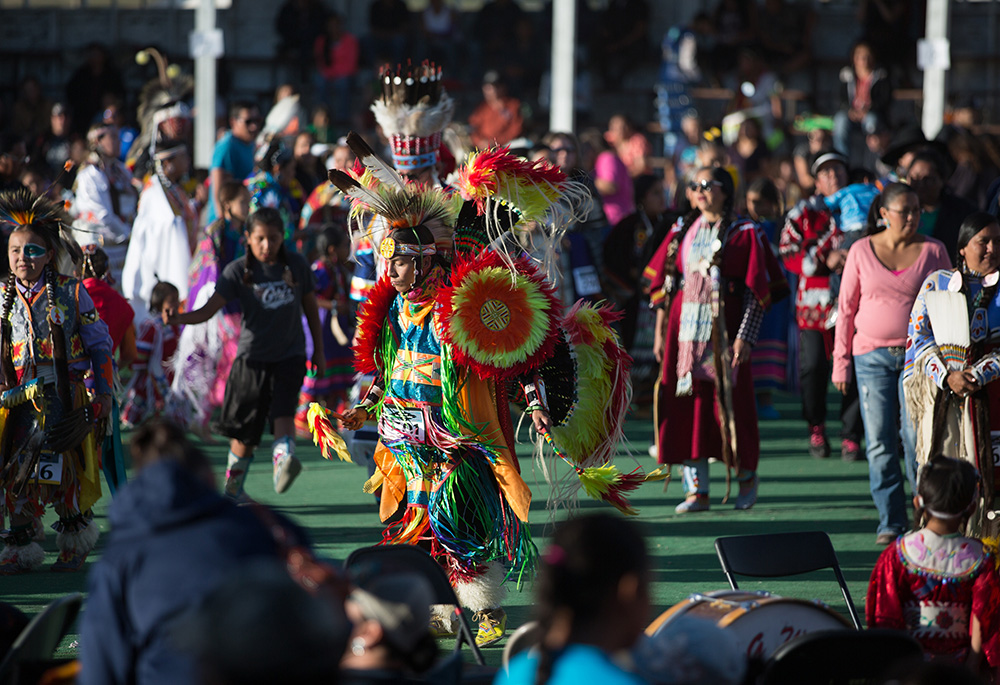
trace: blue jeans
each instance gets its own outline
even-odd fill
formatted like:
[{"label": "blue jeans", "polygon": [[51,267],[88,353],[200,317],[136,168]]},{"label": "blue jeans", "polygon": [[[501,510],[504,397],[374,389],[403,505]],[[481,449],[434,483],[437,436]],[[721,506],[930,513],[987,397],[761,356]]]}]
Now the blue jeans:
[{"label": "blue jeans", "polygon": [[879,515],[878,533],[904,533],[909,527],[909,512],[899,460],[900,452],[900,435],[908,480],[913,491],[916,475],[915,446],[916,434],[907,412],[903,395],[902,380],[905,352],[901,348],[880,348],[854,358],[869,467],[870,490]]},{"label": "blue jeans", "polygon": [[351,94],[353,83],[353,76],[340,77],[328,80],[317,72],[314,78],[315,94],[316,100],[328,107],[334,125],[343,125],[349,123],[351,114]]},{"label": "blue jeans", "polygon": [[869,111],[860,122],[851,121],[846,110],[840,110],[833,117],[832,143],[837,151],[850,158],[852,153],[851,138],[852,131],[860,134],[863,138],[868,127],[874,125],[877,116]]}]

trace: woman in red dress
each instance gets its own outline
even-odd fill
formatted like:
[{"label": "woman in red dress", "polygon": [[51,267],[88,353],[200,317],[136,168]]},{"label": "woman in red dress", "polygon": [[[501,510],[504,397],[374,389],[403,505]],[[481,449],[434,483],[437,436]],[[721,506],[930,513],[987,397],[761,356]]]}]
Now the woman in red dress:
[{"label": "woman in red dress", "polygon": [[686,498],[676,509],[679,514],[709,509],[708,459],[713,456],[725,462],[740,484],[734,508],[747,510],[757,501],[759,437],[751,371],[748,363],[764,311],[772,300],[787,295],[787,286],[775,258],[763,242],[757,225],[734,215],[734,183],[728,172],[720,168],[703,168],[697,171],[689,188],[694,210],[675,224],[645,271],[651,282],[651,304],[658,309],[654,351],[662,366],[656,401],[658,460],[664,464],[681,464]]}]

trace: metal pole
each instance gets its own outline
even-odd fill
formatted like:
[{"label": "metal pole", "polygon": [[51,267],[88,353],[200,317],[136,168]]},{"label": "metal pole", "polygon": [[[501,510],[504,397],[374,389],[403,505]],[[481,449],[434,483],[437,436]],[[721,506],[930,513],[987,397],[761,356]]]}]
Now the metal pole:
[{"label": "metal pole", "polygon": [[553,0],[553,14],[551,68],[550,130],[555,131],[573,132],[575,126],[574,117],[575,29],[576,0]]},{"label": "metal pole", "polygon": [[[923,86],[922,129],[927,139],[933,139],[939,132],[943,124],[946,89],[946,69],[937,65],[932,65],[924,70]],[[947,41],[949,32],[949,0],[927,0],[925,37],[929,41]]]},{"label": "metal pole", "polygon": [[[216,77],[216,57],[206,50],[195,57],[195,96],[194,100],[195,114],[194,139],[194,166],[207,169],[210,167],[215,141]],[[216,13],[215,0],[200,0],[196,11],[194,32],[207,35],[216,29]]]},{"label": "metal pole", "polygon": [[[987,37],[987,52],[991,55],[996,55],[997,35],[997,8],[998,4],[996,1],[988,3],[987,16],[987,24],[988,28]],[[984,94],[983,103],[988,111],[995,111],[996,94],[994,89],[990,88]],[[996,61],[992,59],[987,62],[987,77],[985,83],[990,84],[995,83],[996,79]]]}]

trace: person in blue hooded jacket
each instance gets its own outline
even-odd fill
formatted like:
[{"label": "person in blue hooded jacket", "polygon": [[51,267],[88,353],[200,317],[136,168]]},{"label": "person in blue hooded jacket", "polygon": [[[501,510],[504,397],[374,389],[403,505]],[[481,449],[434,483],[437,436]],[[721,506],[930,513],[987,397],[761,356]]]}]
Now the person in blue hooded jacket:
[{"label": "person in blue hooded jacket", "polygon": [[80,632],[80,685],[128,683],[198,683],[195,659],[174,646],[174,628],[201,604],[206,597],[246,564],[273,561],[278,568],[284,567],[274,538],[259,516],[250,507],[238,507],[216,491],[212,471],[205,456],[188,443],[179,427],[164,421],[144,423],[130,443],[135,476],[112,503],[108,514],[112,528],[102,558],[92,567],[88,579],[88,595]]}]

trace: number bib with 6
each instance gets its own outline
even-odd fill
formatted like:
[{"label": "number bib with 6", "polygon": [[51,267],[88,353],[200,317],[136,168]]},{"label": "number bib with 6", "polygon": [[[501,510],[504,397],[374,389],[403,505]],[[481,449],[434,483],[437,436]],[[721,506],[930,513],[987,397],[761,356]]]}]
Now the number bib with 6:
[{"label": "number bib with 6", "polygon": [[63,454],[55,454],[46,450],[41,452],[38,460],[36,477],[39,484],[54,485],[60,485],[63,471]]}]

